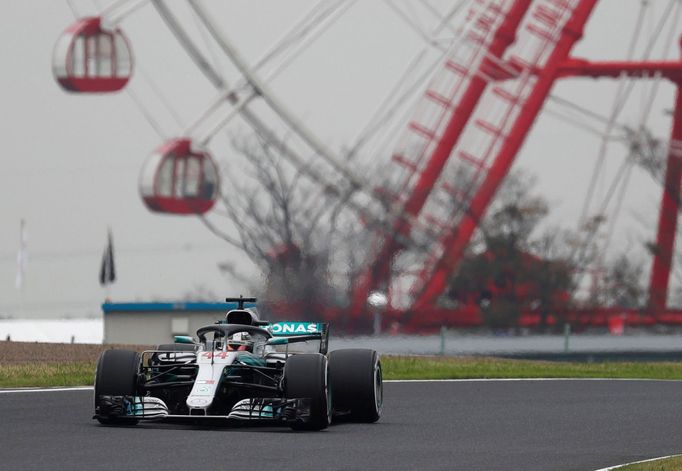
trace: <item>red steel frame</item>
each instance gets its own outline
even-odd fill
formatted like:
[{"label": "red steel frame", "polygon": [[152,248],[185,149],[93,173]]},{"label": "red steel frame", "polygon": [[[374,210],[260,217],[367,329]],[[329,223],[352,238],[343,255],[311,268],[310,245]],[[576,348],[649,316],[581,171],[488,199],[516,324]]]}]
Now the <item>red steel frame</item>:
[{"label": "red steel frame", "polygon": [[539,73],[538,80],[509,133],[505,144],[497,155],[483,182],[474,196],[458,227],[450,233],[446,235],[442,243],[445,248],[444,252],[436,264],[429,279],[425,280],[415,298],[413,308],[417,310],[432,304],[445,289],[449,275],[456,267],[473,234],[499,187],[506,176],[519,150],[526,138],[556,79],[561,65],[568,56],[573,46],[582,36],[584,26],[598,0],[581,0],[574,10],[544,68]]},{"label": "red steel frame", "polygon": [[[682,118],[682,61],[629,62],[625,61],[595,62],[568,57],[573,46],[582,36],[584,27],[598,0],[580,0],[555,47],[542,70],[537,70],[538,80],[509,133],[507,141],[496,156],[483,182],[473,197],[459,225],[446,234],[441,242],[445,250],[428,277],[420,280],[420,285],[413,293],[415,301],[410,311],[415,315],[411,316],[408,327],[415,328],[419,325],[433,324],[435,314],[443,320],[449,317],[444,310],[435,308],[435,301],[445,289],[449,275],[455,270],[475,230],[504,179],[556,80],[567,77],[618,77],[624,74],[631,77],[651,77],[659,75],[677,84],[677,95],[658,228],[649,292],[649,311],[646,324],[654,319],[679,323],[679,313],[666,312],[666,302],[676,230],[682,174],[682,143]],[[481,79],[474,79],[470,83],[449,123],[443,136],[430,158],[404,208],[404,212],[413,217],[419,214],[433,186],[461,135],[470,115],[486,89],[487,82]],[[397,240],[388,239],[368,270],[361,278],[353,294],[351,313],[356,318],[362,311],[370,289],[385,286],[390,276],[390,267],[395,254],[403,248]],[[501,57],[514,39],[515,32],[531,2],[517,0],[497,33],[489,51],[491,56]],[[410,226],[407,218],[397,222],[394,227],[396,233],[409,236]],[[612,314],[610,309],[599,309],[592,312],[595,322],[600,315],[604,317]],[[584,322],[586,313],[577,311],[573,317]],[[476,322],[477,315],[469,312],[467,323]],[[394,312],[388,316],[398,318],[400,313]]]},{"label": "red steel frame", "polygon": [[651,310],[659,315],[665,311],[667,298],[677,224],[680,198],[680,184],[682,172],[682,154],[678,143],[682,141],[682,83],[677,79],[677,93],[673,119],[673,126],[667,159],[665,182],[660,211],[656,244],[656,249],[654,254],[649,293],[649,305]]},{"label": "red steel frame", "polygon": [[[631,77],[652,77],[659,75],[677,84],[677,96],[666,169],[665,184],[662,198],[649,293],[649,309],[656,314],[662,314],[665,310],[677,223],[682,173],[682,149],[675,144],[682,139],[682,61],[624,62],[594,62],[578,59],[569,59],[559,65],[555,78],[570,77],[618,77],[624,74]],[[496,175],[503,176],[499,180],[493,177],[486,181],[472,201],[466,217],[458,232],[448,235],[446,255],[442,258],[427,286],[415,303],[414,309],[427,306],[444,290],[447,277],[458,262],[476,227],[476,215],[482,215],[513,161],[513,157],[523,141],[515,147],[505,147],[496,161],[499,165]],[[525,127],[529,118],[515,125],[521,127],[523,139],[530,127]],[[507,158],[513,153],[511,160]]]},{"label": "red steel frame", "polygon": [[[472,77],[457,107],[454,108],[444,133],[420,175],[414,189],[404,206],[403,211],[408,216],[416,217],[420,212],[436,181],[440,175],[452,151],[488,84],[481,74],[477,74]],[[363,312],[370,290],[386,284],[390,276],[391,263],[395,255],[404,248],[397,237],[388,237],[380,246],[379,253],[374,257],[374,262],[360,278],[353,293],[351,308],[351,316],[357,318]],[[516,32],[525,14],[533,0],[516,0],[512,6],[494,36],[489,48],[488,54],[481,63],[480,70],[491,70],[499,68],[492,58],[501,59],[504,53],[516,38]],[[394,233],[409,237],[411,226],[409,217],[397,221],[394,226]]]},{"label": "red steel frame", "polygon": [[631,77],[649,78],[659,75],[673,82],[677,87],[672,129],[667,157],[664,185],[659,216],[658,228],[649,288],[649,312],[659,318],[665,317],[666,305],[678,217],[682,178],[682,109],[682,61],[625,62],[621,61],[605,62],[593,62],[577,59],[564,62],[560,73],[560,77],[618,77],[624,74]]}]

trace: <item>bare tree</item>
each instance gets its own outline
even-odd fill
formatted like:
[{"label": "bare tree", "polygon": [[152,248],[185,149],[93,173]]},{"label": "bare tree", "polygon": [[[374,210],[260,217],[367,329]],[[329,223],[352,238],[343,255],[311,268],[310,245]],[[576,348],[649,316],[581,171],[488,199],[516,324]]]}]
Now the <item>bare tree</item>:
[{"label": "bare tree", "polygon": [[541,314],[541,323],[545,326],[550,314],[560,318],[567,308],[573,288],[573,268],[570,262],[570,252],[565,249],[566,231],[554,227],[539,236],[534,235],[540,223],[549,213],[547,201],[532,193],[534,179],[528,175],[517,171],[510,175],[503,186],[479,229],[475,243],[465,256],[456,275],[452,277],[449,288],[449,295],[462,303],[478,303],[486,323],[492,327],[506,327],[517,325],[519,317],[525,310],[534,310]]},{"label": "bare tree", "polygon": [[623,253],[613,259],[604,267],[599,288],[596,292],[597,299],[591,302],[600,307],[616,307],[628,309],[639,309],[644,308],[647,300],[647,294],[644,277],[644,265],[627,254]]},{"label": "bare tree", "polygon": [[[247,174],[225,181],[222,200],[226,215],[237,234],[232,236],[212,221],[204,219],[205,224],[216,234],[245,253],[265,276],[260,294],[264,305],[272,304],[298,306],[304,310],[297,313],[302,317],[319,317],[316,307],[342,303],[360,254],[358,238],[366,237],[364,228],[360,227],[348,213],[346,205],[347,198],[340,198],[325,191],[313,182],[303,178],[303,171],[286,166],[276,147],[256,136],[233,140],[234,147],[248,162]],[[227,271],[234,271],[234,267],[228,266]]]}]

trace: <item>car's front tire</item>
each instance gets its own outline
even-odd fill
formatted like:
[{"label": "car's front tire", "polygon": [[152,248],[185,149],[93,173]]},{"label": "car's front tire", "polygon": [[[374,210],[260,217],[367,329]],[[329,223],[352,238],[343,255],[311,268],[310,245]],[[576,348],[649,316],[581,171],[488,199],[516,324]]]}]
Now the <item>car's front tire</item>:
[{"label": "car's front tire", "polygon": [[295,420],[290,425],[295,430],[321,430],[327,427],[331,420],[331,394],[329,386],[329,375],[327,358],[320,354],[296,354],[287,359],[284,369],[285,395],[287,399],[300,398],[310,398],[310,415],[307,421]]},{"label": "car's front tire", "polygon": [[134,425],[139,421],[133,418],[116,416],[108,410],[105,397],[135,396],[137,380],[140,364],[140,353],[126,350],[106,350],[100,356],[95,375],[95,384],[94,389],[96,418],[100,423],[108,425]]},{"label": "car's front tire", "polygon": [[378,352],[368,349],[343,349],[330,352],[329,359],[330,380],[334,410],[346,416],[355,421],[369,423],[376,422],[380,418],[383,406],[383,385],[381,364]]}]

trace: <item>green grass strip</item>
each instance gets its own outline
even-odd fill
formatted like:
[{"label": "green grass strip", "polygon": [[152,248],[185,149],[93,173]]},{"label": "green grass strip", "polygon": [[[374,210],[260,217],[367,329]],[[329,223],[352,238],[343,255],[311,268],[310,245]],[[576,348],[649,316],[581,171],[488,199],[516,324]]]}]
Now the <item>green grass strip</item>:
[{"label": "green grass strip", "polygon": [[95,362],[69,362],[67,363],[25,363],[0,365],[0,388],[28,387],[47,387],[92,385],[94,380]]},{"label": "green grass strip", "polygon": [[[548,362],[475,357],[420,357],[382,356],[384,379],[425,379],[532,378],[612,378],[635,379],[675,379],[682,380],[682,363],[663,362],[649,363],[628,362],[580,363]],[[93,385],[95,362],[40,362],[37,363],[0,364],[0,388],[20,387],[45,387]]]},{"label": "green grass strip", "polygon": [[648,461],[644,463],[637,463],[620,467],[614,469],[614,471],[678,471],[682,470],[682,456],[676,456],[674,457],[652,461]]},{"label": "green grass strip", "polygon": [[454,358],[450,357],[413,357],[383,356],[382,362],[385,379],[455,379],[478,378],[612,378],[635,379],[682,379],[682,363],[664,362],[647,363],[631,362],[578,363],[533,361],[477,357]]}]

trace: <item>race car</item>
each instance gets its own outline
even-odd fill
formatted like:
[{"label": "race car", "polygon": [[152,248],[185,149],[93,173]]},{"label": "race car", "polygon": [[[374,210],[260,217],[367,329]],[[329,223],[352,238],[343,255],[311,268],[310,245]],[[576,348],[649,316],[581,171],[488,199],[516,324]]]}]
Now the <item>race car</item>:
[{"label": "race car", "polygon": [[[257,311],[243,306],[256,298],[227,298],[227,302],[238,302],[238,308],[227,312],[225,320],[198,329],[195,337],[176,336],[174,344],[160,345],[155,349],[141,353],[125,350],[107,350],[102,353],[97,364],[94,392],[95,414],[93,418],[106,425],[133,425],[141,420],[186,421],[218,421],[235,424],[285,424],[296,430],[321,430],[337,419],[370,423],[379,420],[382,411],[383,397],[381,361],[376,351],[368,349],[342,349],[328,353],[329,324],[325,323],[297,322],[270,323],[259,319]],[[315,348],[313,353],[302,352],[301,346]]]}]

